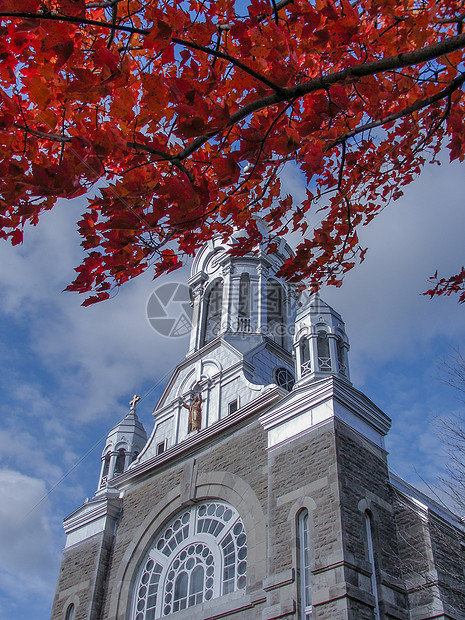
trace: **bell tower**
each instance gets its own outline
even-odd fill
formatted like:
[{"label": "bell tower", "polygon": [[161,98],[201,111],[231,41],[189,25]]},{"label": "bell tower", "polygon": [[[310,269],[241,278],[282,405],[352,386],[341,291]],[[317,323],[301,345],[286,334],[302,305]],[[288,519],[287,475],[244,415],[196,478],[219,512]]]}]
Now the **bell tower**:
[{"label": "bell tower", "polygon": [[263,231],[264,242],[257,245],[254,251],[242,256],[234,256],[230,251],[244,233],[237,231],[227,243],[217,237],[204,244],[194,259],[188,283],[193,306],[193,314],[189,350],[184,361],[177,366],[154,411],[155,425],[152,435],[138,459],[138,464],[161,454],[199,433],[226,417],[237,415],[260,395],[264,395],[277,385],[286,391],[291,391],[295,381],[292,351],[292,336],[294,328],[296,288],[277,276],[280,268],[293,252],[284,239],[272,239],[277,246],[273,254],[267,253],[267,232]]},{"label": "bell tower", "polygon": [[344,323],[341,317],[337,312],[321,299],[318,293],[311,294],[304,290],[302,294],[296,318],[296,325],[294,339],[294,345],[296,369],[296,383],[301,385],[331,376],[335,376],[344,381],[350,383],[348,360],[349,341],[346,335]]},{"label": "bell tower", "polygon": [[131,408],[125,417],[116,425],[110,431],[102,455],[102,463],[97,493],[104,491],[112,478],[125,472],[131,463],[135,460],[142,450],[147,440],[147,435],[145,430],[136,413],[136,408],[137,402],[141,399],[135,394],[133,398],[130,402]]}]

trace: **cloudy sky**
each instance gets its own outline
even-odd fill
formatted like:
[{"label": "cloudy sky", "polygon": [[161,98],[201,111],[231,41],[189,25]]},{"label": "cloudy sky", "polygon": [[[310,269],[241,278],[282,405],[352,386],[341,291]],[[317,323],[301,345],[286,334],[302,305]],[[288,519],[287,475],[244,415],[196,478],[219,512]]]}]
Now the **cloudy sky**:
[{"label": "cloudy sky", "polygon": [[[151,429],[151,413],[171,368],[186,354],[187,339],[166,340],[157,335],[146,320],[146,303],[155,286],[149,273],[125,286],[112,300],[86,309],[81,307],[82,297],[61,291],[73,278],[73,269],[81,258],[75,223],[83,207],[78,203],[62,203],[60,207],[44,216],[38,228],[29,230],[23,247],[0,246],[0,354],[1,360],[0,497],[0,620],[45,620],[49,617],[64,539],[61,523],[64,517],[95,492],[100,466],[100,455],[106,433],[128,411],[128,402],[136,391],[143,398],[137,409],[149,433]],[[437,381],[439,359],[451,353],[451,347],[465,347],[465,309],[453,298],[430,300],[420,295],[428,286],[428,278],[437,268],[441,274],[455,273],[463,263],[465,178],[463,165],[431,166],[407,191],[405,197],[385,210],[360,237],[370,247],[365,263],[349,275],[341,289],[324,291],[322,296],[342,314],[351,343],[350,364],[353,383],[377,403],[394,421],[388,440],[391,469],[418,487],[433,479],[442,467],[441,450],[434,427],[434,419],[461,409],[454,393]],[[299,180],[287,170],[284,181],[295,191]],[[170,280],[184,281],[186,270],[171,274]]]}]

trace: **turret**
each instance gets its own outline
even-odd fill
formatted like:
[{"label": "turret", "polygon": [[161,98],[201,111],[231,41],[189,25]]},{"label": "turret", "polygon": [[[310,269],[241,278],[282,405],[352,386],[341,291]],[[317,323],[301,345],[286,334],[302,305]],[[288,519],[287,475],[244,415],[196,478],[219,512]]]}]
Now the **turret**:
[{"label": "turret", "polygon": [[115,426],[111,430],[108,435],[105,447],[102,453],[102,463],[100,476],[99,480],[98,491],[105,489],[112,478],[125,472],[133,461],[137,458],[147,441],[147,435],[145,430],[136,413],[136,404],[140,399],[136,394],[130,402],[131,407],[126,416]]},{"label": "turret", "polygon": [[305,290],[301,296],[297,311],[294,343],[297,385],[320,379],[332,375],[350,382],[347,353],[349,349],[349,343],[345,331],[344,323],[341,317],[337,312],[321,299],[318,293],[310,294]]}]

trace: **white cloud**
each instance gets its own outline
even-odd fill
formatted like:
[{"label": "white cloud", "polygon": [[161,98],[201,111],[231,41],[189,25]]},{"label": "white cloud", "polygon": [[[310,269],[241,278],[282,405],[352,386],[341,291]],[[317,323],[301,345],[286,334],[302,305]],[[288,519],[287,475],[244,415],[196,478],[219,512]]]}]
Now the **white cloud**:
[{"label": "white cloud", "polygon": [[354,377],[360,384],[370,366],[394,359],[414,358],[420,354],[431,355],[431,344],[436,337],[464,343],[465,337],[464,307],[454,297],[432,299],[421,295],[429,286],[428,279],[436,270],[445,275],[457,273],[464,261],[463,232],[465,228],[465,177],[462,165],[455,164],[438,167],[428,166],[421,177],[407,189],[404,198],[386,208],[360,235],[361,243],[369,248],[365,262],[348,274],[342,288],[325,290],[322,296],[343,315],[352,345],[351,358]]},{"label": "white cloud", "polygon": [[0,472],[0,496],[2,500],[0,504],[0,589],[4,594],[15,599],[9,603],[14,608],[15,602],[23,604],[28,601],[32,603],[37,596],[49,603],[50,591],[56,579],[59,562],[60,551],[52,534],[50,523],[50,506],[47,500],[37,505],[44,496],[46,489],[44,482],[40,479],[24,475],[11,469],[3,468]]}]

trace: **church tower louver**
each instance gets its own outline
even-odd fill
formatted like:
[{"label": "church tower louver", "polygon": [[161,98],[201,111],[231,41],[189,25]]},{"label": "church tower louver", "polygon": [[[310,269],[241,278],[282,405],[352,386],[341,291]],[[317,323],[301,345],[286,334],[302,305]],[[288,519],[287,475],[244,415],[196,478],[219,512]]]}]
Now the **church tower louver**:
[{"label": "church tower louver", "polygon": [[136,414],[136,396],[126,417],[110,433],[104,449],[97,494],[63,521],[67,537],[51,620],[155,620],[168,617],[178,620],[233,618],[243,620],[385,619],[465,618],[465,582],[463,576],[462,523],[451,513],[388,472],[384,440],[391,420],[350,382],[348,354],[349,344],[342,318],[316,294],[301,293],[276,275],[291,251],[283,239],[272,256],[261,249],[242,257],[231,257],[228,245],[213,239],[195,257],[189,284],[194,311],[188,355],[176,368],[153,412],[154,426],[148,441]]}]

